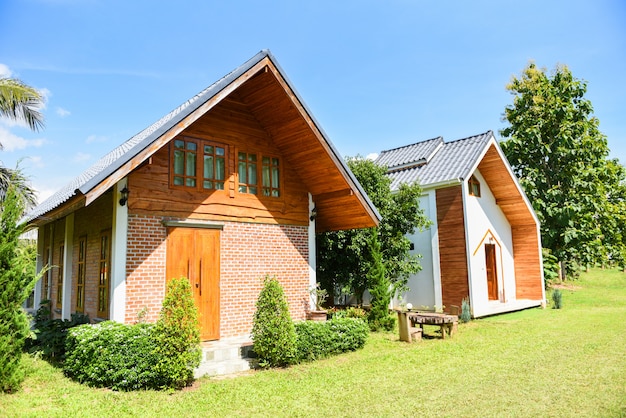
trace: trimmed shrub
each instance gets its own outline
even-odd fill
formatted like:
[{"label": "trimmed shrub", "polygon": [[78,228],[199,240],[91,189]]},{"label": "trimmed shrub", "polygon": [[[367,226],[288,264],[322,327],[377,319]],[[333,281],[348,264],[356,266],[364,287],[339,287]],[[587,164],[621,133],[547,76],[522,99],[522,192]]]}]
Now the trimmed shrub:
[{"label": "trimmed shrub", "polygon": [[361,319],[349,318],[335,318],[325,322],[313,321],[307,321],[296,323],[295,327],[297,338],[297,357],[298,361],[309,361],[327,357],[333,355],[356,350],[363,347],[369,334],[369,327],[366,321]]},{"label": "trimmed shrub", "polygon": [[371,237],[368,243],[369,252],[371,259],[371,265],[368,274],[368,281],[370,284],[369,290],[371,297],[371,309],[368,316],[369,327],[373,332],[382,329],[389,331],[393,329],[396,321],[395,316],[391,316],[389,310],[389,306],[391,298],[391,283],[387,277],[385,268],[382,259],[381,246],[377,234],[376,229],[372,229]]},{"label": "trimmed shrub", "polygon": [[158,361],[155,367],[164,380],[162,387],[178,389],[189,385],[193,380],[194,369],[199,366],[201,357],[200,342],[200,327],[197,308],[194,303],[192,291],[189,282],[185,277],[178,279],[171,279],[167,284],[166,294],[159,317],[155,327],[156,353],[158,357]]},{"label": "trimmed shrub", "polygon": [[110,321],[106,321],[96,325],[82,325],[69,330],[66,343],[67,356],[63,365],[63,369],[66,375],[82,383],[97,387],[106,387],[116,390],[127,391],[148,388],[160,388],[164,381],[153,366],[159,361],[156,352],[156,341],[153,335],[154,329],[154,324],[141,324],[129,325]]},{"label": "trimmed shrub", "polygon": [[28,352],[40,352],[43,358],[49,361],[55,362],[59,362],[63,361],[65,354],[65,346],[68,329],[84,324],[88,324],[90,320],[88,315],[75,313],[71,315],[71,320],[51,319],[50,304],[49,299],[41,302],[40,308],[38,309],[34,318],[33,332],[27,343]]},{"label": "trimmed shrub", "polygon": [[275,277],[266,276],[256,304],[256,309],[253,320],[252,337],[255,352],[259,360],[259,366],[266,368],[269,367],[286,366],[295,362],[296,356],[296,336],[295,329],[288,310],[288,304],[281,285]]},{"label": "trimmed shrub", "polygon": [[353,307],[351,306],[344,309],[335,310],[331,314],[333,319],[340,318],[355,318],[360,319],[367,320],[367,313],[364,309],[357,307]]}]

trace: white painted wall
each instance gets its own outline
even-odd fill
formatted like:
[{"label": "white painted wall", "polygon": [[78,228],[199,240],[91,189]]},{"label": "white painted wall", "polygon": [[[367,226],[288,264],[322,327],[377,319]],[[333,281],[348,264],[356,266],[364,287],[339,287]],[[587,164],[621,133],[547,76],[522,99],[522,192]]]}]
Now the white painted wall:
[{"label": "white painted wall", "polygon": [[420,197],[420,208],[423,209],[426,216],[433,221],[432,225],[423,231],[415,231],[415,233],[407,236],[414,246],[414,249],[409,253],[421,255],[420,262],[422,270],[416,274],[410,276],[408,282],[409,291],[398,295],[394,302],[395,308],[402,304],[411,303],[415,309],[423,306],[432,308],[436,305],[441,307],[441,291],[439,267],[439,259],[436,220],[436,210],[435,191],[433,190],[426,193]]},{"label": "white painted wall", "polygon": [[[469,270],[472,296],[471,300],[474,316],[481,316],[491,311],[490,305],[511,302],[515,300],[515,278],[511,227],[504,214],[496,203],[495,198],[481,174],[477,169],[474,174],[481,184],[481,197],[465,195],[466,209],[466,231],[469,248]],[[492,243],[496,245],[496,258],[500,301],[489,301],[487,291],[486,264],[484,247],[485,243]]]}]

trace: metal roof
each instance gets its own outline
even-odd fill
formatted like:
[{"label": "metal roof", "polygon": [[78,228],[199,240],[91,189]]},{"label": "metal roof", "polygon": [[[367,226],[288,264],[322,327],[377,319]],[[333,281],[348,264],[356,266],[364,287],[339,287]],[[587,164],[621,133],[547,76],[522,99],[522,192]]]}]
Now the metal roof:
[{"label": "metal roof", "polygon": [[381,152],[375,162],[388,166],[388,175],[392,180],[391,188],[396,191],[402,183],[418,183],[424,188],[442,183],[466,179],[471,173],[485,149],[487,144],[494,136],[492,130],[484,133],[449,142],[444,142],[442,137],[436,138]]},{"label": "metal roof", "polygon": [[236,79],[264,59],[268,58],[278,70],[302,106],[304,110],[315,124],[329,148],[330,152],[334,154],[340,166],[340,170],[351,180],[365,200],[366,204],[379,220],[380,215],[356,179],[317,122],[293,86],[289,81],[269,50],[262,50],[253,57],[166,115],[113,150],[50,197],[30,211],[21,221],[30,222],[59,207],[74,197],[88,193],[133,158],[191,114],[226,88]]}]

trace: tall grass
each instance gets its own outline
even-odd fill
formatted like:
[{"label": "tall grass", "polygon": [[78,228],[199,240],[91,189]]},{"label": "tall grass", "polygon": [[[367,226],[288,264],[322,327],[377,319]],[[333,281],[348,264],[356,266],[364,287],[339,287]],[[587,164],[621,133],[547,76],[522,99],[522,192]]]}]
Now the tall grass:
[{"label": "tall grass", "polygon": [[22,391],[14,395],[0,395],[0,416],[118,416],[218,416],[339,416],[461,416],[468,417],[513,416],[551,416],[626,417],[626,274],[616,271],[593,270],[574,283],[575,289],[561,289],[565,302],[562,309],[534,309],[477,320],[459,326],[459,333],[451,339],[427,339],[411,344],[399,342],[396,333],[374,333],[363,350],[290,368],[252,373],[232,379],[201,379],[195,389],[169,393],[150,391],[121,393],[81,386],[63,377],[60,371],[37,359],[25,357],[30,369]]}]

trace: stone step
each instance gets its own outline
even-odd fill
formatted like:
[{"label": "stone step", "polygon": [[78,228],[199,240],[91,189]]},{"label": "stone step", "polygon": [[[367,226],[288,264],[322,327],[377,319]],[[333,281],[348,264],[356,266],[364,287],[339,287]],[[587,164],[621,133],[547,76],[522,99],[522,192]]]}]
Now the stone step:
[{"label": "stone step", "polygon": [[200,366],[195,370],[194,375],[197,378],[203,376],[215,376],[233,374],[249,370],[255,367],[257,363],[254,355],[252,341],[246,336],[202,343],[202,354]]}]

